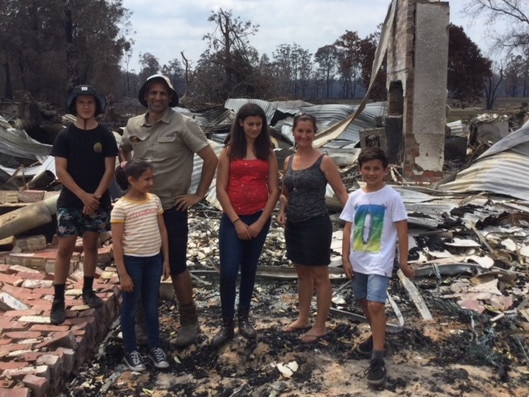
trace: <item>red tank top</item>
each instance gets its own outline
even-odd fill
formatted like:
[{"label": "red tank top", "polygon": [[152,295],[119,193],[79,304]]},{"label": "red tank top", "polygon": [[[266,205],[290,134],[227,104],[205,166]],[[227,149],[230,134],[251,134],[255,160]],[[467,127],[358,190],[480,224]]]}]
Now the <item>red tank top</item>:
[{"label": "red tank top", "polygon": [[269,194],[267,181],[268,179],[269,165],[268,161],[256,159],[254,160],[234,160],[230,162],[228,188],[228,195],[233,207],[238,215],[251,215],[264,208],[266,204]]}]

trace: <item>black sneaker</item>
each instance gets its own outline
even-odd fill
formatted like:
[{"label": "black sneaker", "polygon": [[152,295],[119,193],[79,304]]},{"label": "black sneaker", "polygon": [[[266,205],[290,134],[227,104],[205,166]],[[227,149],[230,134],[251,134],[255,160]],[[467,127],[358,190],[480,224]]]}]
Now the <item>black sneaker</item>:
[{"label": "black sneaker", "polygon": [[168,368],[169,366],[169,362],[167,361],[167,357],[164,351],[159,347],[155,347],[150,350],[149,357],[155,367],[161,369]]},{"label": "black sneaker", "polygon": [[50,316],[50,323],[53,325],[57,325],[61,324],[65,321],[66,315],[65,308],[65,304],[64,300],[54,300],[52,304],[52,306]]},{"label": "black sneaker", "polygon": [[82,298],[85,304],[89,306],[91,308],[99,308],[103,305],[103,301],[97,296],[93,290],[84,290],[82,294]]},{"label": "black sneaker", "polygon": [[124,357],[124,361],[127,366],[133,371],[139,371],[137,372],[143,371],[147,368],[146,367],[143,361],[142,357],[138,351],[133,351],[129,353],[125,353]]},{"label": "black sneaker", "polygon": [[372,354],[373,348],[373,338],[371,334],[367,339],[360,343],[360,344],[356,345],[354,350],[360,355],[367,358],[370,358]]},{"label": "black sneaker", "polygon": [[383,359],[372,359],[370,365],[365,372],[367,375],[367,380],[368,384],[375,386],[381,385],[385,382],[386,378],[386,373],[385,364]]}]

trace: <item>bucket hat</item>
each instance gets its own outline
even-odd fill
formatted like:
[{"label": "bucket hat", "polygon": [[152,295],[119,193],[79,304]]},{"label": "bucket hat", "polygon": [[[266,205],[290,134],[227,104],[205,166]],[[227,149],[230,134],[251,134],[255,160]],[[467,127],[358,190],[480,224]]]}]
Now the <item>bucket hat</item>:
[{"label": "bucket hat", "polygon": [[138,100],[144,107],[148,106],[145,100],[145,94],[147,89],[151,83],[156,82],[160,82],[166,85],[172,93],[172,97],[169,106],[173,107],[177,106],[179,101],[178,96],[170,80],[167,76],[160,74],[154,74],[147,78],[145,82],[140,89],[138,95]]},{"label": "bucket hat", "polygon": [[93,96],[96,100],[96,109],[95,114],[96,116],[100,114],[104,113],[106,106],[106,100],[104,96],[97,92],[97,91],[93,86],[89,85],[79,85],[74,87],[67,97],[67,109],[70,114],[76,115],[76,98],[81,95],[89,95]]}]

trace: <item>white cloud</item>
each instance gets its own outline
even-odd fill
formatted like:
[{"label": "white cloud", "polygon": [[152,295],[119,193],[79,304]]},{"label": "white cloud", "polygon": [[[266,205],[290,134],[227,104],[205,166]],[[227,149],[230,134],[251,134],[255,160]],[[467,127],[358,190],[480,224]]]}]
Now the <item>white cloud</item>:
[{"label": "white cloud", "polygon": [[[215,25],[207,20],[213,10],[232,10],[233,16],[260,26],[258,33],[250,38],[250,43],[261,53],[271,55],[278,45],[295,43],[312,53],[324,45],[331,44],[348,30],[358,32],[360,37],[364,37],[376,31],[379,24],[383,22],[391,0],[212,0],[159,0],[155,2],[140,0],[123,0],[123,6],[133,12],[131,19],[132,29],[136,34],[132,37],[135,42],[131,69],[138,69],[138,54],[148,52],[157,57],[162,65],[175,58],[180,59],[181,50],[194,65],[207,47],[207,42],[202,39],[205,34],[213,32]],[[463,27],[471,39],[479,45],[485,53],[482,43],[485,39],[482,28],[462,13],[465,0],[450,0],[451,20],[456,24]]]}]

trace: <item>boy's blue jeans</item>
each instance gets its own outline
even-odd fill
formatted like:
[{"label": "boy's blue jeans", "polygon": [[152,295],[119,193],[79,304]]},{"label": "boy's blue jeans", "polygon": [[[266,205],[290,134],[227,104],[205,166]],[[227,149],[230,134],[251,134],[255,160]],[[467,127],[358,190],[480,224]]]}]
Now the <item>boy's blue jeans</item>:
[{"label": "boy's blue jeans", "polygon": [[[223,318],[230,319],[234,317],[235,312],[234,308],[236,295],[236,287],[239,268],[241,275],[240,281],[239,302],[239,310],[242,312],[248,312],[250,308],[250,304],[254,288],[256,272],[259,259],[270,225],[270,218],[266,223],[257,237],[250,240],[241,240],[237,235],[235,227],[227,216],[223,214],[220,225],[219,236],[220,266],[220,289],[222,313]],[[256,221],[263,211],[250,215],[244,215],[240,216],[241,221],[249,225]]]},{"label": "boy's blue jeans", "polygon": [[376,274],[364,274],[355,272],[353,280],[353,287],[355,298],[359,300],[366,299],[367,301],[385,303],[387,295],[387,291],[389,284],[390,278],[388,277]]},{"label": "boy's blue jeans", "polygon": [[133,280],[134,288],[133,292],[122,292],[121,317],[121,325],[123,338],[124,348],[126,352],[137,351],[135,331],[135,322],[137,305],[140,301],[144,309],[149,348],[160,347],[159,320],[159,290],[163,267],[162,258],[161,254],[150,257],[123,256],[127,272]]}]

